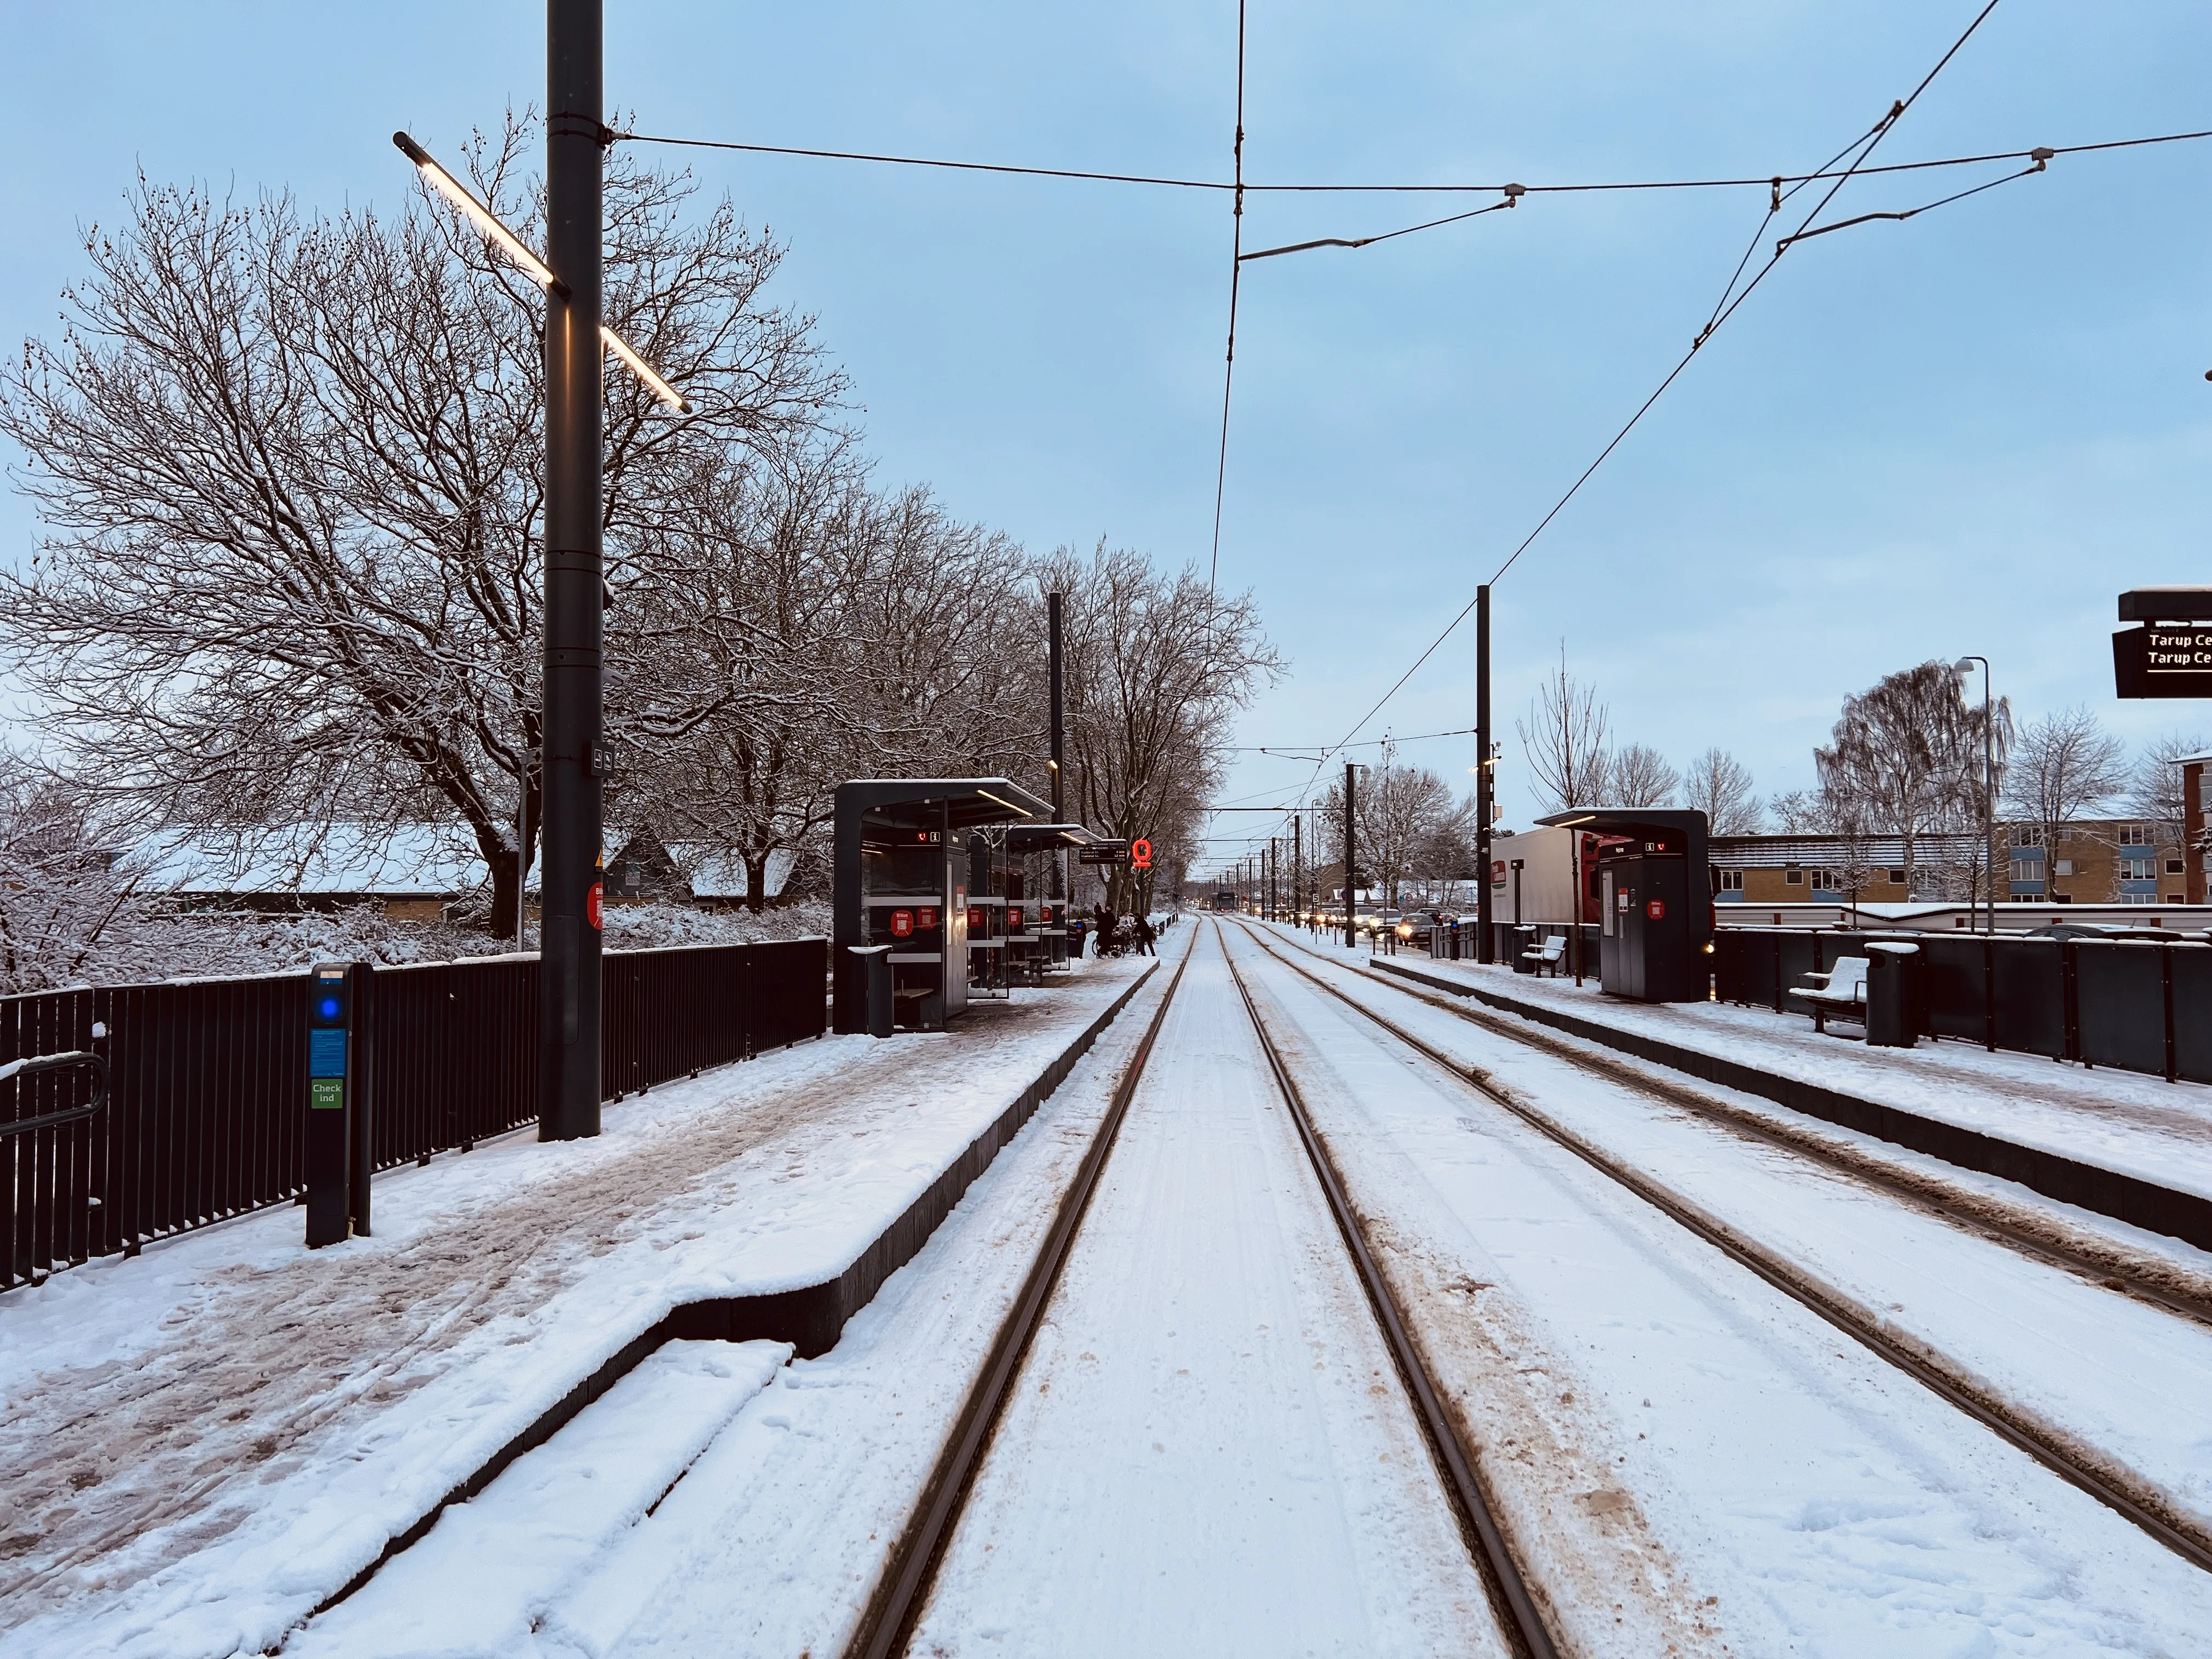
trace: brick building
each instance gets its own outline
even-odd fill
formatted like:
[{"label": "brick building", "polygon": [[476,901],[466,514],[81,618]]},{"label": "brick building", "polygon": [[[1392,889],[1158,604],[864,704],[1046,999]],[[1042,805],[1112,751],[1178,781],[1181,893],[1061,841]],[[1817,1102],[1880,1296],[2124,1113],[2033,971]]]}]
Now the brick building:
[{"label": "brick building", "polygon": [[[1907,891],[1902,841],[1894,836],[1855,838],[1814,834],[1713,837],[1708,856],[1717,903],[1854,902],[1875,903],[1986,896],[1978,871],[1983,860],[1978,834],[1939,834],[1915,837],[1912,891]],[[1998,899],[2057,903],[2178,905],[2191,902],[2186,863],[2177,826],[2128,819],[2100,819],[2061,826],[2054,846],[2046,848],[2040,825],[2000,823],[1996,829],[2002,875]]]}]

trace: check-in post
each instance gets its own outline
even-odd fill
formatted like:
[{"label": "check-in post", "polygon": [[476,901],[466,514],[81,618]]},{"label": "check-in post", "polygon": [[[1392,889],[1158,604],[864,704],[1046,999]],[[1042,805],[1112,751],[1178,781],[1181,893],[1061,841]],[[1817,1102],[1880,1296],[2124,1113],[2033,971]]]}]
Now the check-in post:
[{"label": "check-in post", "polygon": [[350,1236],[349,1174],[350,1126],[349,1076],[352,1030],[352,974],[345,964],[327,963],[316,965],[308,976],[306,1164],[307,1167],[306,1244],[312,1249],[342,1242]]}]

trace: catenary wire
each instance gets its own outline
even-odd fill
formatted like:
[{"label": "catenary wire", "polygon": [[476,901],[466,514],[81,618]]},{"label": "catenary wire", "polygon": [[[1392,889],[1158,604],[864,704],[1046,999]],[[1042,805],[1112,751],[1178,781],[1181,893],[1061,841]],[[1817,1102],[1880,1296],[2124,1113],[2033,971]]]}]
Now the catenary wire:
[{"label": "catenary wire", "polygon": [[[1040,167],[675,137],[623,131],[611,133],[611,141],[766,155],[1081,181],[1111,183],[1232,193],[1240,188],[1236,181]],[[1809,173],[1628,181],[1601,181],[1522,185],[1526,194],[1566,194],[1742,188],[1771,185],[1777,176],[1786,185],[1800,185],[1836,176],[1826,169]],[[1510,187],[1504,184],[1431,183],[1364,184],[1298,183],[1269,184],[1246,181],[1241,187],[1246,194],[1501,194]],[[1858,168],[1860,177],[2029,159],[2035,152],[2032,147]],[[2074,155],[2212,139],[2212,129],[2051,147],[2053,155]]]},{"label": "catenary wire", "polygon": [[1235,335],[1242,264],[1241,236],[1243,201],[1242,154],[1244,137],[1243,112],[1245,77],[1246,0],[1239,0],[1237,72],[1236,115],[1233,151],[1235,181],[1232,218],[1232,253],[1227,338],[1209,574],[1209,601],[1215,593],[1225,484],[1226,452],[1233,377]]},{"label": "catenary wire", "polygon": [[[1909,96],[1895,104],[1887,115],[1844,153],[1856,153],[1842,172],[1822,171],[1820,176],[1833,180],[1791,237],[1785,238],[1751,280],[1729,298],[1693,341],[1690,348],[1493,574],[1487,585],[1494,586],[1557,517],[1686,368],[1706,341],[1729,319],[1771,271],[1791,241],[1800,239],[1851,176],[1865,176],[1864,161],[1996,8],[2000,0],[1989,0]],[[1474,610],[1478,600],[1472,598],[1413,663],[1346,733],[1346,742],[1384,707]],[[1734,290],[1742,266],[1729,285]],[[1776,210],[1769,204],[1769,221]]]}]

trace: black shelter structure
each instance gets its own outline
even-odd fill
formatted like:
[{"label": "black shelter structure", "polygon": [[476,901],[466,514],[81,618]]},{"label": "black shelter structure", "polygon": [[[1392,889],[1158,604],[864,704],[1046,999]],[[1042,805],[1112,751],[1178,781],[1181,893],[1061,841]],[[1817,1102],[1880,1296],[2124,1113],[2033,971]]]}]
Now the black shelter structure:
[{"label": "black shelter structure", "polygon": [[1710,995],[1713,906],[1707,864],[1708,823],[1705,812],[1682,808],[1592,808],[1566,810],[1536,821],[1546,827],[1571,828],[1598,837],[1596,870],[1581,873],[1596,890],[1601,922],[1600,980],[1604,993],[1645,1002],[1703,1001]]},{"label": "black shelter structure", "polygon": [[1049,805],[1023,787],[1002,778],[857,780],[838,786],[835,798],[833,1030],[848,1035],[868,1030],[866,961],[851,947],[889,946],[895,1024],[909,1029],[939,1030],[967,1006],[969,860],[965,855],[967,832],[986,825],[1042,822],[1050,817]]}]

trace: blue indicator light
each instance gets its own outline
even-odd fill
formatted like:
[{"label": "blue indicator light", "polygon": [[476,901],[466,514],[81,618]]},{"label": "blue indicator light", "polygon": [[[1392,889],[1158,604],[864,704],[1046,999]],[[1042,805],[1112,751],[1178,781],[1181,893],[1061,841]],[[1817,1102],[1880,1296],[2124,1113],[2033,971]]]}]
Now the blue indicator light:
[{"label": "blue indicator light", "polygon": [[341,1004],[336,997],[326,996],[319,1003],[319,1011],[321,1017],[326,1018],[336,1018],[341,1011]]}]

